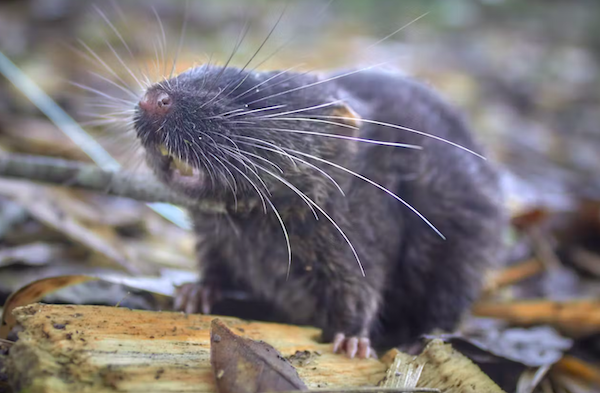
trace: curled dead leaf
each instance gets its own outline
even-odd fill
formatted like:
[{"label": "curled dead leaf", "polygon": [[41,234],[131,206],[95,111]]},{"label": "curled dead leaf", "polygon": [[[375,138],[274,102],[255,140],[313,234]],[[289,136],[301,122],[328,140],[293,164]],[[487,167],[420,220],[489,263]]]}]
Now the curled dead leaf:
[{"label": "curled dead leaf", "polygon": [[42,299],[44,296],[57,290],[65,287],[97,279],[95,277],[79,275],[65,275],[63,276],[51,277],[35,281],[27,285],[12,293],[6,301],[3,310],[2,318],[0,326],[0,338],[7,338],[9,333],[16,323],[16,319],[13,317],[12,312],[16,307],[24,306]]}]

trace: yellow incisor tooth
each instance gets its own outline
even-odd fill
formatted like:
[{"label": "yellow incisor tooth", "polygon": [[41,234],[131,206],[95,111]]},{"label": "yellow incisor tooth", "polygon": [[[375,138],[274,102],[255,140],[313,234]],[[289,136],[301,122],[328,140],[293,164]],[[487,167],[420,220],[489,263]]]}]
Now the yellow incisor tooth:
[{"label": "yellow incisor tooth", "polygon": [[159,149],[162,155],[164,156],[168,156],[169,154],[169,152],[167,148],[163,145],[159,145]]},{"label": "yellow incisor tooth", "polygon": [[191,166],[184,162],[176,158],[173,158],[173,162],[175,166],[179,171],[182,176],[192,176],[193,174],[193,169]]}]

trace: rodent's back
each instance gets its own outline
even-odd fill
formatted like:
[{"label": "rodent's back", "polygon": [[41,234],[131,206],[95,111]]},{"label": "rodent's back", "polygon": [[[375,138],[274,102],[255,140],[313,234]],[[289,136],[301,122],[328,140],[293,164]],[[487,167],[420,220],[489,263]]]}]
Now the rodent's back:
[{"label": "rodent's back", "polygon": [[[387,278],[385,307],[379,331],[386,333],[379,338],[391,344],[397,343],[398,335],[412,337],[435,328],[452,329],[461,313],[478,295],[484,273],[502,257],[502,241],[507,222],[497,173],[493,163],[435,139],[408,131],[372,124],[365,124],[361,129],[361,137],[393,141],[421,146],[422,150],[385,149],[381,146],[362,146],[355,161],[361,166],[356,170],[385,184],[431,221],[446,238],[442,239],[408,209],[401,209],[396,220],[401,225],[400,256]],[[460,114],[431,89],[416,81],[395,73],[371,71],[349,76],[336,81],[345,99],[363,118],[405,127],[446,139],[481,154],[482,150]],[[354,200],[357,206],[369,202]],[[359,182],[355,182],[354,187],[365,187]]]}]

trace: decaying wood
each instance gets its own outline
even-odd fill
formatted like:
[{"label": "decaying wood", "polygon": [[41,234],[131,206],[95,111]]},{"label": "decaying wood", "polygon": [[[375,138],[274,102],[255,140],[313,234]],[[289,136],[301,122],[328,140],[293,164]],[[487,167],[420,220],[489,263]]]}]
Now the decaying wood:
[{"label": "decaying wood", "polygon": [[82,283],[87,281],[96,280],[96,278],[90,276],[74,275],[66,276],[50,277],[35,281],[23,287],[9,296],[4,305],[0,322],[0,340],[6,339],[17,322],[12,312],[17,307],[33,303],[40,300],[48,294],[65,287]]},{"label": "decaying wood", "polygon": [[499,387],[468,358],[452,348],[452,346],[436,339],[430,342],[420,355],[412,356],[396,350],[389,351],[381,360],[390,365],[383,385],[387,387],[396,387],[409,384],[410,386],[436,388],[445,393],[504,393],[504,391]]},{"label": "decaying wood", "polygon": [[[214,317],[167,312],[145,312],[114,307],[34,305],[15,309],[14,315],[22,330],[8,357],[10,382],[16,389],[25,389],[29,392],[134,392],[217,392],[210,362],[210,324]],[[267,342],[287,357],[303,351],[321,353],[305,365],[294,364],[301,378],[310,389],[338,389],[344,387],[374,386],[384,377],[387,367],[383,362],[372,359],[349,359],[331,352],[331,345],[317,342],[320,333],[319,329],[266,323],[248,322],[233,318],[221,318],[232,331],[242,336]]]}]

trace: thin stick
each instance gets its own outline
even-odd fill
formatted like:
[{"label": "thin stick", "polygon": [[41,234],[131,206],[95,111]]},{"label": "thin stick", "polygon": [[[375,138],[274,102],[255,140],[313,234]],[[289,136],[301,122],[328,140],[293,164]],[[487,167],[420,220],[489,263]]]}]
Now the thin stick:
[{"label": "thin stick", "polygon": [[21,179],[77,188],[148,202],[168,203],[212,213],[224,212],[224,206],[220,203],[209,201],[198,201],[189,199],[166,188],[156,179],[152,176],[135,174],[124,171],[110,170],[104,170],[92,164],[47,157],[18,154],[0,155],[0,176]]}]

